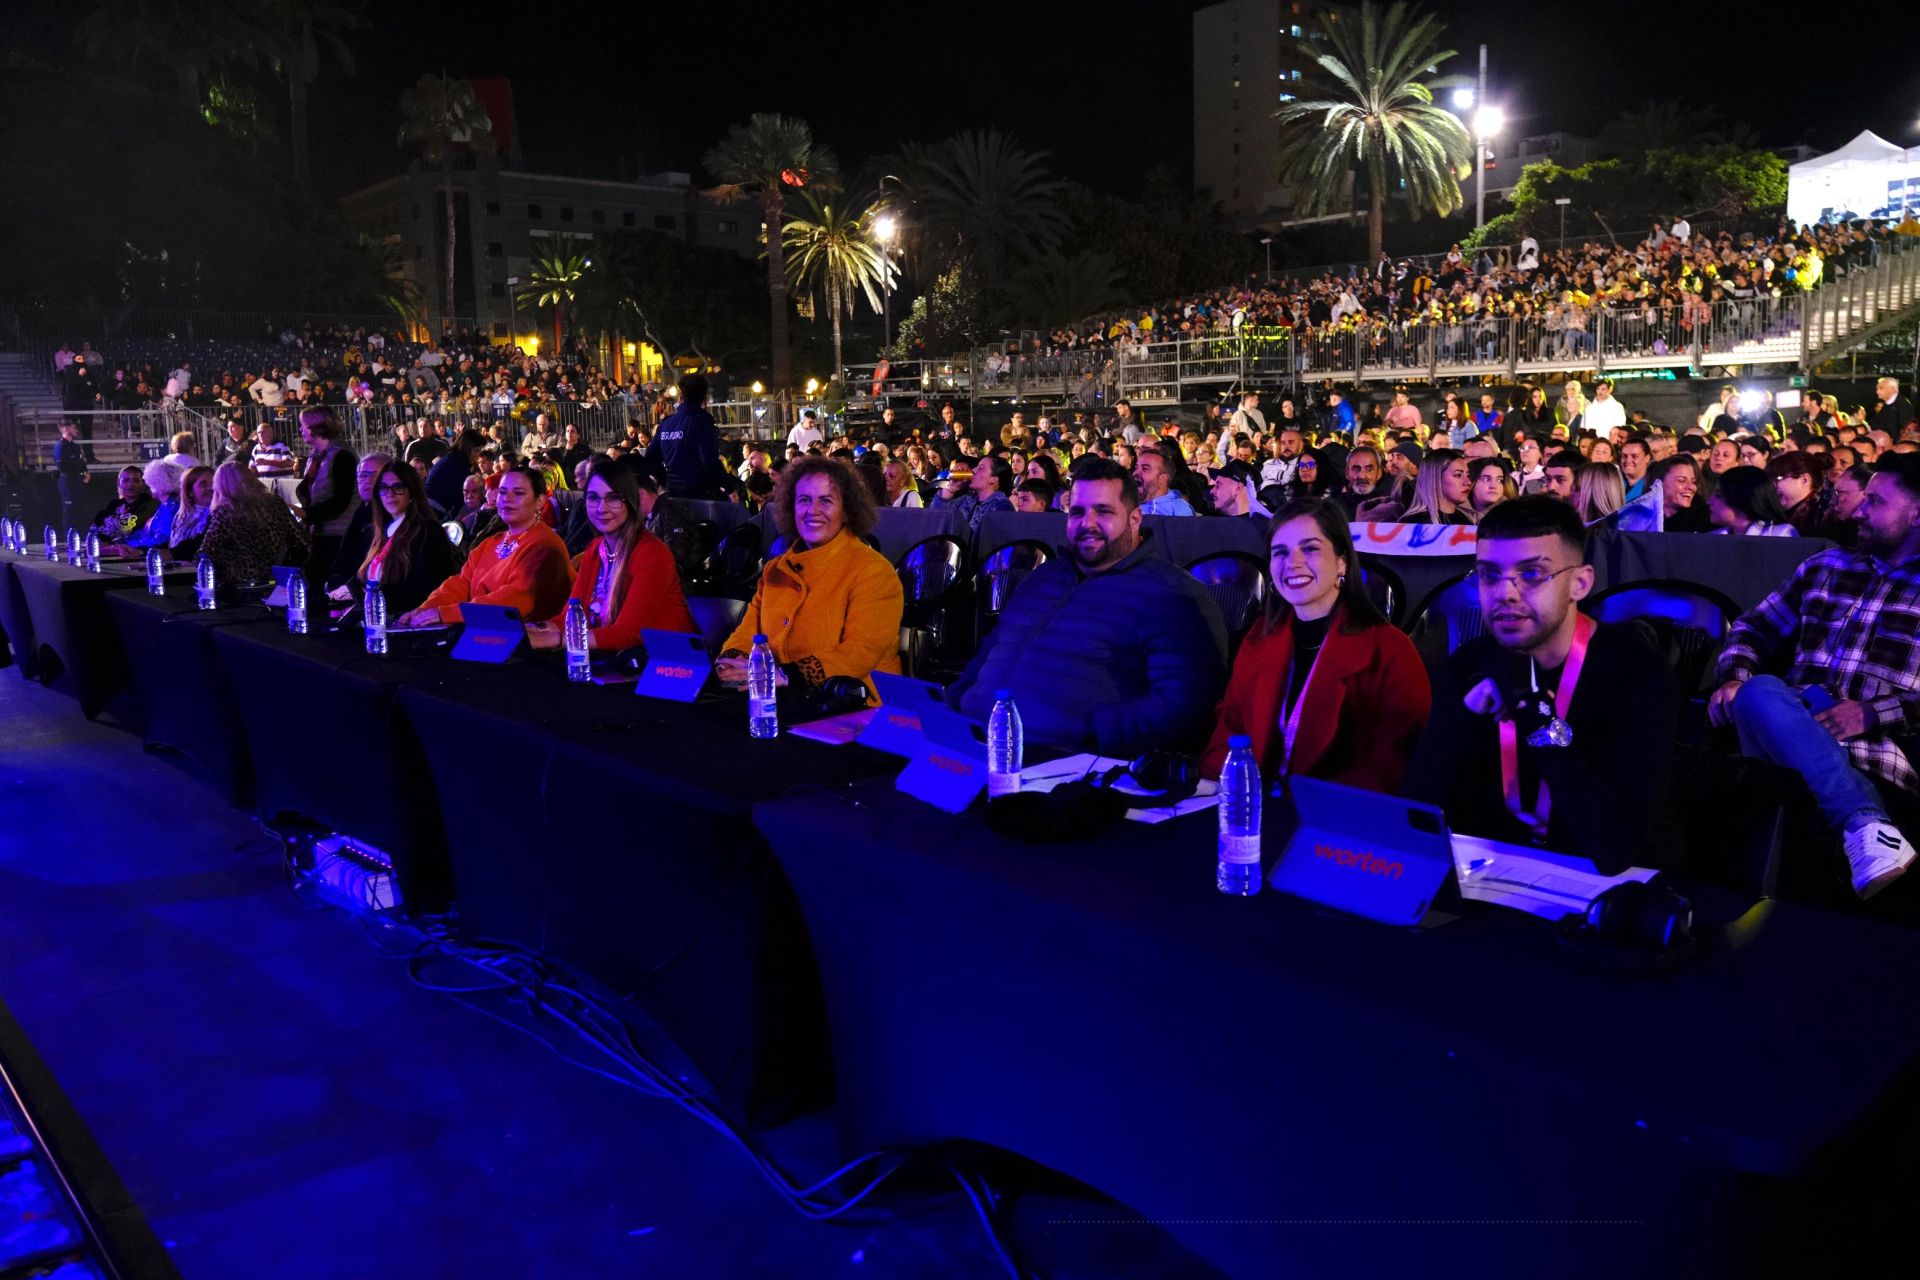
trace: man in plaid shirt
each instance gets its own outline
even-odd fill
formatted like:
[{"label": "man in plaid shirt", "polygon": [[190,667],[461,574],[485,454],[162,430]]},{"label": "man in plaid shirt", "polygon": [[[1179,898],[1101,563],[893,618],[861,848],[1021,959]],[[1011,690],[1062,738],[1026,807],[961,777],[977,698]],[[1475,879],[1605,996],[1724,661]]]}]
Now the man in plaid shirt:
[{"label": "man in plaid shirt", "polygon": [[[1735,724],[1744,753],[1793,769],[1804,776],[1828,823],[1843,838],[1856,894],[1865,899],[1907,871],[1916,849],[1891,821],[1876,782],[1901,793],[1920,793],[1920,524],[1920,456],[1894,454],[1879,466],[1857,512],[1858,550],[1831,549],[1806,560],[1783,586],[1735,623],[1719,661],[1720,686],[1709,703],[1713,722]],[[1759,673],[1764,664],[1789,650],[1792,658],[1784,679]]]}]

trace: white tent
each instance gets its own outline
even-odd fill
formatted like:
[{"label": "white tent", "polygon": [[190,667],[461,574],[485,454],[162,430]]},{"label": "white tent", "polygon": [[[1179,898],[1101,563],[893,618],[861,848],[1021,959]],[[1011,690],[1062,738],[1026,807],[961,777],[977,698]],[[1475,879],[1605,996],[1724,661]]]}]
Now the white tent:
[{"label": "white tent", "polygon": [[1837,151],[1789,166],[1788,216],[1799,224],[1814,223],[1827,219],[1899,217],[1906,208],[1920,209],[1920,148],[1903,149],[1866,130]]}]

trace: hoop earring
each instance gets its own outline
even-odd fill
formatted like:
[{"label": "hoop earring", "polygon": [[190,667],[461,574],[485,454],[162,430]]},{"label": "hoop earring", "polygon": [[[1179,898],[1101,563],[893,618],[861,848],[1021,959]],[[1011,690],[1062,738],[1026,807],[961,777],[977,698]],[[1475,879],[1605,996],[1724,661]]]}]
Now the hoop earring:
[{"label": "hoop earring", "polygon": [[1337,588],[1344,588],[1346,580],[1346,575],[1344,572],[1337,575],[1337,580],[1336,582]]}]

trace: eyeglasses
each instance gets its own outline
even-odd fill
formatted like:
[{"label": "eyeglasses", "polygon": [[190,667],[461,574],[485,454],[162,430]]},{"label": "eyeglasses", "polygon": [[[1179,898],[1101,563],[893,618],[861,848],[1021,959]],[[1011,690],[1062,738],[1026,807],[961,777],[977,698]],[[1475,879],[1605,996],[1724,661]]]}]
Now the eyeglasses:
[{"label": "eyeglasses", "polygon": [[1502,584],[1512,581],[1524,592],[1533,592],[1541,589],[1560,575],[1581,567],[1577,564],[1551,571],[1543,566],[1530,566],[1512,574],[1504,573],[1489,567],[1476,567],[1472,572],[1474,579],[1482,590],[1497,590]]},{"label": "eyeglasses", "polygon": [[406,486],[401,483],[388,483],[377,486],[378,493],[385,495],[398,495],[407,492]]},{"label": "eyeglasses", "polygon": [[617,495],[611,494],[604,495],[593,493],[589,493],[583,496],[583,503],[588,506],[624,506],[626,501]]}]

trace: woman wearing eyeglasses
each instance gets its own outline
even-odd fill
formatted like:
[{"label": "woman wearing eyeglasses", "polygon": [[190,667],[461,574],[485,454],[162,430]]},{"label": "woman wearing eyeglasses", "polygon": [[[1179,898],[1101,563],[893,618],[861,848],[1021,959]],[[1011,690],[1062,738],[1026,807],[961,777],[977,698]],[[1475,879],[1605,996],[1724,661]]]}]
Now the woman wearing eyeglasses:
[{"label": "woman wearing eyeglasses", "polygon": [[367,584],[380,584],[390,617],[398,617],[419,607],[431,591],[454,571],[454,552],[443,528],[433,517],[422,482],[413,466],[388,459],[373,480],[370,501],[374,511],[368,548],[355,573],[352,588],[357,596],[363,596]]},{"label": "woman wearing eyeglasses", "polygon": [[[578,560],[571,598],[581,601],[587,609],[592,647],[596,652],[616,653],[641,643],[643,629],[694,634],[698,630],[688,610],[672,551],[663,540],[646,530],[635,475],[624,463],[605,459],[591,466],[582,500],[586,516],[597,535]],[[559,622],[529,624],[529,642],[536,649],[557,648],[565,639]]]}]

